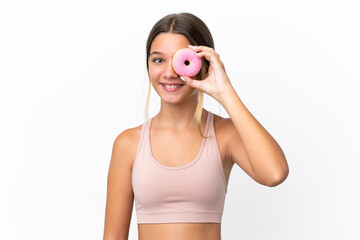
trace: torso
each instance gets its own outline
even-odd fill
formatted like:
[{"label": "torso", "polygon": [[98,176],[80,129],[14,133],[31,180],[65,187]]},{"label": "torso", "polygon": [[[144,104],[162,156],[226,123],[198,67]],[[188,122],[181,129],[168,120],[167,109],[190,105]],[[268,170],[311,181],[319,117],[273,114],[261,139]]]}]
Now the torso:
[{"label": "torso", "polygon": [[168,223],[166,224],[138,224],[138,234],[139,240],[193,240],[221,240],[221,227],[219,223]]},{"label": "torso", "polygon": [[[189,131],[176,131],[170,132],[166,130],[157,128],[156,126],[152,126],[150,131],[151,139],[151,148],[154,158],[164,165],[171,166],[179,166],[184,165],[192,161],[198,153],[202,142],[202,138],[199,134],[197,129]],[[165,224],[138,224],[138,232],[139,240],[150,240],[154,239],[159,240],[166,240],[170,239],[175,240],[190,240],[194,239],[199,240],[221,240],[221,223],[167,223]],[[214,125],[220,152],[222,159],[226,183],[228,183],[231,170],[233,166],[233,162],[227,158],[227,151],[226,147],[229,134],[225,131],[221,131],[220,129],[225,128],[228,123],[229,119],[225,119],[214,114]],[[142,125],[141,125],[133,129],[138,133],[137,141],[134,146],[138,145]],[[204,131],[206,122],[206,118],[203,118],[202,125],[202,131]],[[172,162],[165,161],[170,158]],[[208,112],[204,110],[204,115]],[[136,150],[135,146],[132,151]],[[174,156],[182,156],[177,158]],[[136,154],[134,151],[134,157]]]}]

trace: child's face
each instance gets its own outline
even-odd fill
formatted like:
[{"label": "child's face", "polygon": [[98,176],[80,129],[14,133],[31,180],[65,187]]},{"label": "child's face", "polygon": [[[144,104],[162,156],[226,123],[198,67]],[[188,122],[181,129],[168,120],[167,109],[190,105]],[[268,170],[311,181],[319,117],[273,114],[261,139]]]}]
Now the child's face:
[{"label": "child's face", "polygon": [[187,48],[190,43],[186,37],[180,34],[166,33],[161,33],[153,40],[150,50],[150,55],[148,61],[149,73],[149,77],[153,87],[160,97],[163,102],[172,103],[181,103],[190,99],[196,99],[197,90],[188,86],[181,80],[179,75],[173,70],[173,58],[176,52],[181,49]]}]

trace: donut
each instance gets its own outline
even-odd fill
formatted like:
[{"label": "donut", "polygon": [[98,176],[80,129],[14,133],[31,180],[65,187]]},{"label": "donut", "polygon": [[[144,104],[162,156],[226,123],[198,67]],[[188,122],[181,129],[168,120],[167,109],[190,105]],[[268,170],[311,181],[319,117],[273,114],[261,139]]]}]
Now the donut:
[{"label": "donut", "polygon": [[192,77],[196,75],[200,71],[201,67],[201,58],[197,56],[195,51],[191,49],[187,48],[185,49],[181,49],[177,51],[173,58],[173,67],[176,73],[181,76]]}]

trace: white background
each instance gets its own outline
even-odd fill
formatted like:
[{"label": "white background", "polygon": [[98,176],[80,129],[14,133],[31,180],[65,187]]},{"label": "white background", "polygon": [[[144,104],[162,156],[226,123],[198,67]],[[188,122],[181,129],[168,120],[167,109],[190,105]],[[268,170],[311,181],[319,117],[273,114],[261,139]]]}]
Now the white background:
[{"label": "white background", "polygon": [[[201,17],[213,33],[216,49],[225,64],[227,72],[240,97],[251,112],[279,143],[286,155],[291,173],[285,182],[274,188],[265,187],[255,182],[235,165],[231,174],[223,217],[222,239],[244,239],[249,240],[360,239],[359,225],[360,219],[359,169],[360,129],[359,98],[360,64],[360,3],[354,0],[252,1],[131,1],[89,1],[81,0],[49,1],[29,1],[1,1],[0,6],[0,192],[0,239],[102,239],[105,209],[107,174],[113,142],[117,135],[127,128],[137,126],[144,122],[144,108],[148,83],[145,61],[145,45],[148,34],[155,22],[168,13],[187,11]],[[207,96],[204,107],[219,115],[219,104]],[[156,114],[159,108],[159,100],[152,90],[150,117]],[[136,215],[134,210],[128,239],[137,239]],[[221,108],[220,115],[227,117],[225,110]]]}]

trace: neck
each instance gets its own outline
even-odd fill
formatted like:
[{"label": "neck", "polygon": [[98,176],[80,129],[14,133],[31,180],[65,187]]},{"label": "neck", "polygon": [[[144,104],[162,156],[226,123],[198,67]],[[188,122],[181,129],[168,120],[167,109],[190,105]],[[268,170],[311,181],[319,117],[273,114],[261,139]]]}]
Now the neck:
[{"label": "neck", "polygon": [[[161,102],[161,108],[159,113],[154,117],[157,123],[163,127],[170,127],[180,129],[194,128],[198,126],[196,126],[196,121],[194,117],[198,101],[196,96],[193,101],[187,101],[183,103],[179,104],[170,104]],[[204,115],[204,110],[203,113]]]}]

